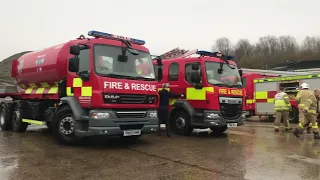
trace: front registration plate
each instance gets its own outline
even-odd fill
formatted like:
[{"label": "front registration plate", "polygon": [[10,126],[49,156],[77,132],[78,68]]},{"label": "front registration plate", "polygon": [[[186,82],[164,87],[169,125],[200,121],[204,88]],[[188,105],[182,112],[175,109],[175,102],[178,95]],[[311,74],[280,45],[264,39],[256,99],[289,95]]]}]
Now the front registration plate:
[{"label": "front registration plate", "polygon": [[140,135],[141,134],[141,130],[126,130],[128,131],[124,131],[124,136],[133,136]]},{"label": "front registration plate", "polygon": [[237,123],[229,123],[228,122],[227,127],[237,127]]}]

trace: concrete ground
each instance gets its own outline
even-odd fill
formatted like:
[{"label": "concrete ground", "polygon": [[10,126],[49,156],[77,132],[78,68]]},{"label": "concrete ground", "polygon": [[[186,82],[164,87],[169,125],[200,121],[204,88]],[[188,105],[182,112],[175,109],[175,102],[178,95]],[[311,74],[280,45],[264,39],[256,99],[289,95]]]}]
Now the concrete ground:
[{"label": "concrete ground", "polygon": [[304,134],[299,140],[290,133],[282,131],[275,133],[271,123],[249,123],[243,126],[228,129],[223,137],[215,137],[209,134],[210,131],[196,131],[193,135],[188,137],[175,135],[169,138],[164,135],[159,137],[154,134],[142,136],[137,142],[128,143],[117,138],[110,139],[100,138],[89,138],[85,144],[79,147],[58,146],[46,129],[35,127],[29,127],[26,133],[16,133],[0,131],[0,180],[77,180],[84,179],[89,180],[106,179],[119,180],[123,179],[148,180],[158,179],[163,180],[178,180],[182,179],[207,180],[220,180],[224,179],[237,180],[245,179],[256,180],[270,180],[274,179],[281,180],[316,180],[320,179],[320,141],[314,141],[312,135]]}]

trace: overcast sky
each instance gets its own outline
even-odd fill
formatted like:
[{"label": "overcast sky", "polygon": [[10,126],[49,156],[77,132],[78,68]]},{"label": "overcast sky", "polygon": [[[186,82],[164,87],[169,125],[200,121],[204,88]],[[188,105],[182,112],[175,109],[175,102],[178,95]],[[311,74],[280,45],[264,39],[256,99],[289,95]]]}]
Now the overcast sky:
[{"label": "overcast sky", "polygon": [[1,35],[0,48],[0,60],[21,51],[42,49],[77,38],[81,34],[87,35],[88,31],[95,30],[146,40],[146,45],[155,56],[177,47],[188,49],[199,49],[210,50],[216,38],[226,36],[234,43],[241,38],[246,38],[255,43],[260,36],[271,35],[284,35],[289,34],[295,36],[299,42],[306,36],[320,36],[319,10],[320,4],[319,0],[245,0],[162,0],[79,0],[9,0],[0,0],[0,31]]}]

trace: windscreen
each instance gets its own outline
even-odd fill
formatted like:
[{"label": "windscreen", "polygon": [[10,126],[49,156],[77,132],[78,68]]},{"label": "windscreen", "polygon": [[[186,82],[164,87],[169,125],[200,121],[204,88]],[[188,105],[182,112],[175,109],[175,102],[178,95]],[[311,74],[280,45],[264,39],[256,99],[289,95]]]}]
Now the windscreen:
[{"label": "windscreen", "polygon": [[[208,83],[209,83],[213,85],[217,85],[229,87],[242,87],[241,77],[240,76],[237,68],[233,65],[231,65],[223,64],[223,70],[222,74],[220,74],[218,73],[218,69],[220,69],[220,63],[216,62],[205,62],[205,66],[207,79]],[[230,68],[229,66],[236,68],[234,69]]]},{"label": "windscreen", "polygon": [[[94,47],[94,51],[95,70],[98,75],[116,78],[133,79],[151,80],[155,80],[155,76],[151,57],[149,53],[142,51],[138,51],[140,55],[134,55],[124,48],[117,46],[106,45],[96,44]],[[127,60],[119,60],[119,55],[123,55],[123,49],[125,52],[125,56],[127,56]],[[141,71],[141,66],[143,68]]]}]

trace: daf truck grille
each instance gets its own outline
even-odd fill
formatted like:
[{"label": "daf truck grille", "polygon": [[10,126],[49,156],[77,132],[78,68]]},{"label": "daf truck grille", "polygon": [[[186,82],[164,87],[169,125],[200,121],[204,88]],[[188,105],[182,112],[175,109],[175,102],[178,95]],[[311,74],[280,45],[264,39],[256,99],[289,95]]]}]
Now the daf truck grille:
[{"label": "daf truck grille", "polygon": [[155,104],[157,99],[157,96],[153,95],[133,94],[118,94],[104,93],[103,95],[104,103],[109,104]]},{"label": "daf truck grille", "polygon": [[240,116],[242,112],[242,104],[230,104],[220,103],[220,111],[223,118],[231,120],[232,119],[238,119]]},{"label": "daf truck grille", "polygon": [[117,119],[118,118],[142,118],[146,117],[147,113],[146,111],[120,111],[116,112]]}]

